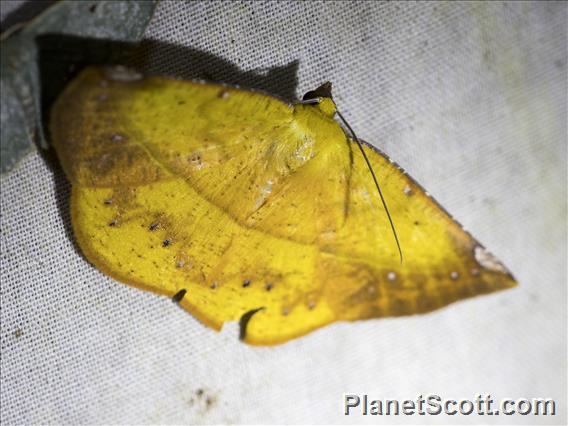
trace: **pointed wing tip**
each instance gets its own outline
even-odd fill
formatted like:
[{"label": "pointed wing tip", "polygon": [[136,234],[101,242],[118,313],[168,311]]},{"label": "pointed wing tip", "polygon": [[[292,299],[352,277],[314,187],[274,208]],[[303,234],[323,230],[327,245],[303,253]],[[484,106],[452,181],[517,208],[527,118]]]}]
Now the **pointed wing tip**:
[{"label": "pointed wing tip", "polygon": [[493,287],[493,291],[501,291],[517,287],[519,284],[511,274],[506,274],[506,276],[501,278],[501,279],[496,280]]},{"label": "pointed wing tip", "polygon": [[473,252],[475,260],[480,267],[485,271],[495,274],[499,277],[496,283],[496,290],[511,288],[518,286],[518,282],[512,274],[494,255],[481,245],[475,245]]},{"label": "pointed wing tip", "polygon": [[515,278],[510,272],[507,272],[507,278],[508,279],[504,280],[504,284],[503,289],[513,288],[519,286],[519,283]]}]

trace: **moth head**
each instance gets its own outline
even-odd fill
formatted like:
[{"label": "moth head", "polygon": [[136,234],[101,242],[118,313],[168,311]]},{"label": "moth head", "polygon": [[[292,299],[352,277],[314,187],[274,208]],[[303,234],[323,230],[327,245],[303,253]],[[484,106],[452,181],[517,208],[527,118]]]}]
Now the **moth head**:
[{"label": "moth head", "polygon": [[336,105],[332,98],[332,86],[331,82],[325,82],[317,88],[315,90],[309,91],[304,95],[302,99],[303,103],[310,103],[312,104],[327,116],[332,117],[336,114]]}]

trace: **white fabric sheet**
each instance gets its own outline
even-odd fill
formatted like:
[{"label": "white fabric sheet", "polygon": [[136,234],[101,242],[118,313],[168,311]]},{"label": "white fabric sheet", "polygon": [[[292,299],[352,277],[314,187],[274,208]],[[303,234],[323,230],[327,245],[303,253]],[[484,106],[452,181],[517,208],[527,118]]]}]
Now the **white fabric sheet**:
[{"label": "white fabric sheet", "polygon": [[[277,347],[250,347],[237,341],[237,324],[228,324],[220,334],[207,328],[167,299],[123,285],[90,266],[76,249],[70,231],[68,205],[69,187],[61,173],[33,153],[15,171],[2,179],[1,256],[1,417],[4,424],[55,423],[63,424],[142,423],[425,423],[566,424],[566,347],[567,339],[566,204],[567,2],[460,3],[296,2],[164,2],[160,3],[145,36],[220,57],[249,72],[298,62],[298,96],[327,80],[333,81],[336,101],[360,136],[384,150],[435,196],[442,205],[512,270],[521,285],[515,289],[466,301],[424,316],[335,324]],[[433,393],[445,398],[472,398],[489,393],[495,398],[554,398],[558,404],[556,416],[381,416],[343,415],[344,393],[367,394],[374,399],[411,399]],[[196,64],[183,57],[165,59],[153,48],[144,68],[169,74],[181,64],[207,70],[215,61]]]}]

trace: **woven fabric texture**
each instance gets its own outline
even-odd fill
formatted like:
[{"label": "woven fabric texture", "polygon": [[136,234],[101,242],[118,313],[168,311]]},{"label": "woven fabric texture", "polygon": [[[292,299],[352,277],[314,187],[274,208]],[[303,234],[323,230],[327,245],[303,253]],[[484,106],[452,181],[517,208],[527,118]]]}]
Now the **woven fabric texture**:
[{"label": "woven fabric texture", "polygon": [[[566,424],[567,277],[566,272],[567,2],[406,3],[350,2],[164,2],[159,4],[147,32],[148,47],[139,64],[146,71],[181,76],[200,76],[258,87],[285,96],[301,94],[328,80],[333,82],[335,100],[360,137],[384,150],[419,182],[480,241],[509,267],[520,283],[517,289],[462,302],[424,316],[333,324],[304,337],[276,347],[249,347],[239,342],[237,324],[227,324],[220,334],[207,328],[167,299],[132,288],[103,275],[84,260],[74,243],[68,209],[69,186],[61,172],[36,152],[1,181],[1,411],[4,424],[295,423]],[[556,416],[365,416],[344,416],[344,393],[366,394],[373,399],[414,399],[419,395],[437,394],[444,398],[474,398],[479,394],[491,394],[495,398],[554,398],[558,404]]]}]

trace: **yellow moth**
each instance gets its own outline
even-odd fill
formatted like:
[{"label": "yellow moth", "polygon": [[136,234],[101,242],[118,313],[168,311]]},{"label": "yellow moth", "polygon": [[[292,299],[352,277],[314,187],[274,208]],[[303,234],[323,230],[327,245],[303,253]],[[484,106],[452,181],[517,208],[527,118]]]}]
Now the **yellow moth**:
[{"label": "yellow moth", "polygon": [[86,258],[105,273],[125,283],[170,296],[202,322],[219,331],[225,321],[241,321],[244,341],[260,345],[281,343],[333,322],[425,313],[458,300],[515,286],[515,281],[506,268],[454,221],[421,187],[377,149],[365,143],[363,148],[384,192],[405,257],[401,264],[389,222],[363,156],[355,142],[334,119],[336,109],[331,97],[316,96],[316,102],[290,104],[265,94],[215,84],[136,75],[121,68],[87,68],[71,82],[56,102],[51,113],[51,138],[72,187],[71,211],[74,234]]}]

